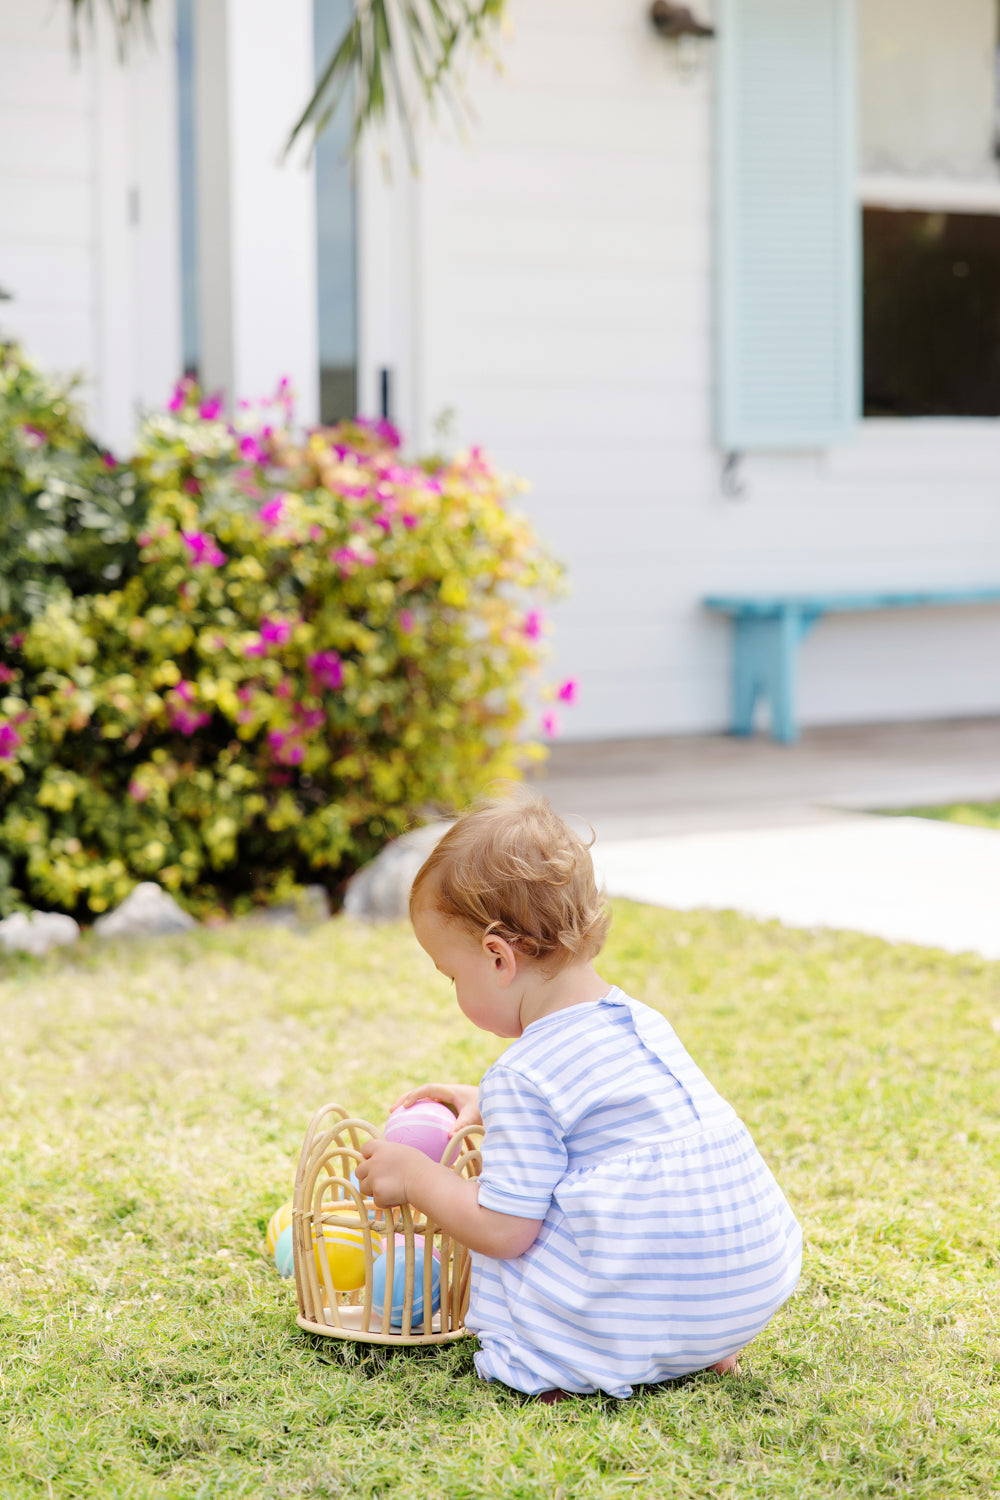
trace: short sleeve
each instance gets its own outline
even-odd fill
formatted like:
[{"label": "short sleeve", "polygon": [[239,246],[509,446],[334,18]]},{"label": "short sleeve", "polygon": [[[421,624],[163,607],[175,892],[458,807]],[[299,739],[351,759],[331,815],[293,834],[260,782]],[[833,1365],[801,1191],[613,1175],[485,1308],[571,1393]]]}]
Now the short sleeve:
[{"label": "short sleeve", "polygon": [[556,1185],[566,1172],[567,1156],[562,1130],[549,1105],[534,1086],[514,1071],[495,1064],[483,1078],[480,1089],[480,1110],[486,1130],[482,1146],[483,1168],[479,1181],[479,1204],[487,1209],[518,1217],[544,1220]]}]

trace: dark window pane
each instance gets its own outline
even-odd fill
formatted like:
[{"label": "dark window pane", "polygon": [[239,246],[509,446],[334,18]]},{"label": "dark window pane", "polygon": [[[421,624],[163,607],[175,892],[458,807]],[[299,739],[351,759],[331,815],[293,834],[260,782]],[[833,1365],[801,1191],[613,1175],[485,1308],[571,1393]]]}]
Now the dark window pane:
[{"label": "dark window pane", "polygon": [[867,208],[864,212],[864,411],[867,416],[1000,416],[1000,215],[920,212]]}]

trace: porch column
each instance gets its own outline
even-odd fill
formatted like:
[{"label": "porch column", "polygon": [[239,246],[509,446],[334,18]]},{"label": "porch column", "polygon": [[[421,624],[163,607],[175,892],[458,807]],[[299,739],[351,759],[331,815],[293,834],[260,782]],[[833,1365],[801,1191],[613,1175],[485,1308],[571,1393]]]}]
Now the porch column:
[{"label": "porch column", "polygon": [[197,0],[195,42],[199,290],[202,382],[207,389],[224,388],[230,404],[271,394],[282,375],[292,380],[298,420],[311,424],[318,420],[318,360],[315,192],[314,172],[301,148],[283,162],[284,144],[313,87],[313,0]]},{"label": "porch column", "polygon": [[92,35],[85,37],[85,62],[92,88],[93,325],[94,341],[92,419],[101,439],[116,449],[129,450],[142,412],[162,406],[180,370],[180,288],[176,103],[175,0],[162,0],[153,17],[154,44],[136,39],[123,63],[114,31],[102,10],[97,13]]}]

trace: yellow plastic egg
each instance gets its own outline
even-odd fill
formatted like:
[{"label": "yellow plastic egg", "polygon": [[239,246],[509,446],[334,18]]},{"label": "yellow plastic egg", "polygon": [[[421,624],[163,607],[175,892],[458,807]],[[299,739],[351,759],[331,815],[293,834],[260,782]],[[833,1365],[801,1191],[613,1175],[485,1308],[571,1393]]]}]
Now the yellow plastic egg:
[{"label": "yellow plastic egg", "polygon": [[[357,1228],[333,1224],[323,1225],[323,1241],[314,1240],[314,1248],[321,1285],[324,1284],[323,1257],[329,1268],[329,1276],[335,1290],[343,1292],[358,1289],[364,1285],[366,1273],[365,1241],[364,1232],[359,1223]],[[381,1237],[372,1233],[372,1254],[377,1255],[381,1248]]]},{"label": "yellow plastic egg", "polygon": [[273,1256],[280,1233],[292,1222],[293,1204],[288,1202],[275,1211],[268,1224],[266,1234],[268,1248]]}]

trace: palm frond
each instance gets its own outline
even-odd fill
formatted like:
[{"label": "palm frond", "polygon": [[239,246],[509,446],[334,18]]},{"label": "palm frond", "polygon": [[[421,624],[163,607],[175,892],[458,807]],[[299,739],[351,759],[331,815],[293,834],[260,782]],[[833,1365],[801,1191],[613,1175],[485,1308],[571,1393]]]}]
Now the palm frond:
[{"label": "palm frond", "polygon": [[[313,145],[350,89],[353,93],[353,137],[355,146],[366,128],[384,122],[391,110],[398,114],[413,163],[415,159],[414,121],[418,107],[441,98],[460,117],[460,101],[453,85],[456,62],[464,42],[483,42],[502,17],[507,0],[354,0],[354,16],[322,71],[317,86],[293,128],[285,152],[307,131]],[[151,17],[156,0],[103,0],[104,8],[111,17],[123,59],[137,31],[152,37]],[[69,0],[73,46],[79,51],[82,21],[86,20],[92,28],[101,0]]]},{"label": "palm frond", "polygon": [[[120,56],[124,59],[134,35],[141,31],[148,41],[152,39],[151,12],[155,0],[105,0],[105,5],[114,25]],[[95,14],[94,0],[69,0],[70,10],[71,38],[74,51],[80,52],[80,26],[84,18],[93,29]]]},{"label": "palm frond", "polygon": [[441,98],[457,112],[459,103],[453,84],[455,66],[464,42],[483,42],[502,17],[507,0],[355,0],[354,16],[323,72],[312,96],[292,130],[285,152],[306,132],[310,132],[314,144],[349,88],[354,87],[353,134],[355,146],[366,128],[383,123],[392,110],[399,116],[412,164],[416,164],[414,121],[418,107]]}]

